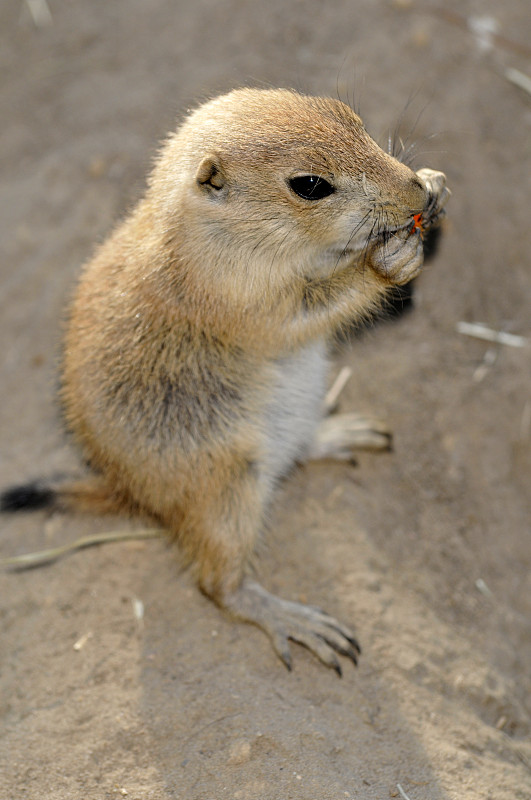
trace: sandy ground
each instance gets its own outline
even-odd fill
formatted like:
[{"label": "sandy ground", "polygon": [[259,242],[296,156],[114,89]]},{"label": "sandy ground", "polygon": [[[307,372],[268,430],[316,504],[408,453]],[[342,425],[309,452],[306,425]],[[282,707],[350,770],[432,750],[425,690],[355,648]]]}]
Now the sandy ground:
[{"label": "sandy ground", "polygon": [[[113,544],[77,553],[43,569],[1,573],[0,798],[52,800],[219,800],[387,800],[528,800],[531,796],[531,504],[531,349],[484,343],[456,332],[458,321],[480,321],[498,330],[531,337],[530,97],[503,77],[507,67],[530,73],[531,14],[527,0],[445,2],[442,17],[432,3],[375,0],[271,0],[253,3],[242,0],[92,0],[88,2],[3,0],[0,7],[1,209],[1,485],[79,470],[79,456],[63,432],[56,401],[56,363],[64,305],[82,262],[139,194],[158,141],[192,103],[238,84],[280,85],[357,100],[371,133],[383,143],[409,101],[402,127],[405,135],[416,124],[417,165],[444,169],[454,194],[438,251],[416,284],[414,308],[396,321],[378,325],[342,348],[337,359],[355,372],[341,399],[341,410],[371,411],[387,418],[395,433],[394,453],[360,456],[358,466],[321,464],[301,469],[285,488],[259,577],[283,597],[309,600],[354,625],[364,649],[360,665],[339,679],[301,648],[293,645],[294,671],[287,674],[260,631],[230,622],[198,593],[170,547],[161,541]],[[100,531],[138,525],[127,521],[36,514],[1,520],[0,556],[47,547]],[[489,15],[498,26],[498,39],[478,38],[462,21]]]}]

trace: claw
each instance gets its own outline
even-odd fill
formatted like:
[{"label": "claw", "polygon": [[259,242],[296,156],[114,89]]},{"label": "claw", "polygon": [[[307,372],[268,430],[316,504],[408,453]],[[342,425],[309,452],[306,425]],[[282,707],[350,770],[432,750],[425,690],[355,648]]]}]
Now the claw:
[{"label": "claw", "polygon": [[268,635],[275,651],[287,669],[291,672],[292,662],[288,640],[294,641],[304,646],[311,652],[325,665],[333,669],[340,678],[342,674],[342,668],[336,654],[348,657],[356,666],[361,651],[358,643],[350,631],[342,624],[324,612],[305,605],[283,600],[269,593],[256,582],[245,580],[239,589],[225,600],[224,607],[241,620],[250,622],[262,628]]},{"label": "claw", "polygon": [[345,636],[352,646],[357,652],[360,656],[362,652],[362,651],[360,646],[356,639],[352,638],[354,637]]},{"label": "claw", "polygon": [[357,666],[358,662],[358,653],[355,649],[350,646],[342,646],[329,640],[330,639],[325,638],[325,640],[329,646],[334,648],[338,652],[342,655],[348,658]]},{"label": "claw", "polygon": [[340,678],[342,677],[342,669],[340,663],[339,663],[336,658],[335,661],[332,665],[332,667]]},{"label": "claw", "polygon": [[291,672],[292,670],[292,665],[291,654],[289,653],[281,653],[283,654],[279,654],[282,661],[288,671]]}]

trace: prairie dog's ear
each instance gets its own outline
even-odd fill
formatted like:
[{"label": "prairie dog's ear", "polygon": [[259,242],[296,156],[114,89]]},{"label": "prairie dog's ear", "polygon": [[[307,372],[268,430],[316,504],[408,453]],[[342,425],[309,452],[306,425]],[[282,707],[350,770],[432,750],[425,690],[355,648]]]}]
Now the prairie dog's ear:
[{"label": "prairie dog's ear", "polygon": [[225,182],[225,177],[223,173],[219,157],[213,153],[204,157],[200,164],[196,174],[196,180],[199,185],[212,193],[216,193],[223,189]]}]

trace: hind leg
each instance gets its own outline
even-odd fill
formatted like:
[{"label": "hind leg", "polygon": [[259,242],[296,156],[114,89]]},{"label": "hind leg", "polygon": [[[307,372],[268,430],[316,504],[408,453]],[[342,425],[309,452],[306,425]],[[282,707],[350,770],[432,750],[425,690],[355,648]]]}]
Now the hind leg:
[{"label": "hind leg", "polygon": [[356,664],[360,648],[349,628],[319,609],[299,603],[284,600],[268,592],[258,583],[248,577],[249,563],[263,524],[266,507],[272,499],[268,492],[264,492],[264,484],[255,465],[242,460],[241,469],[226,475],[227,481],[198,493],[180,524],[179,539],[192,564],[199,586],[206,595],[235,618],[259,626],[268,636],[275,651],[287,668],[291,669],[290,640],[301,644],[313,653],[321,662],[341,675],[341,667],[337,654],[344,655]]}]

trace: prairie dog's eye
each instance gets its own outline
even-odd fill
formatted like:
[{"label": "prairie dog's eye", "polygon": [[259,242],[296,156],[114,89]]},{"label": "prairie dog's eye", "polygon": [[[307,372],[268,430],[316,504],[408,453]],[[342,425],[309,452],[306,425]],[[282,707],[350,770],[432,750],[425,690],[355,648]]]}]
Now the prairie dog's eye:
[{"label": "prairie dog's eye", "polygon": [[320,200],[330,195],[335,192],[335,187],[330,184],[327,180],[316,175],[305,175],[290,179],[288,183],[293,192],[303,199],[314,201]]}]

